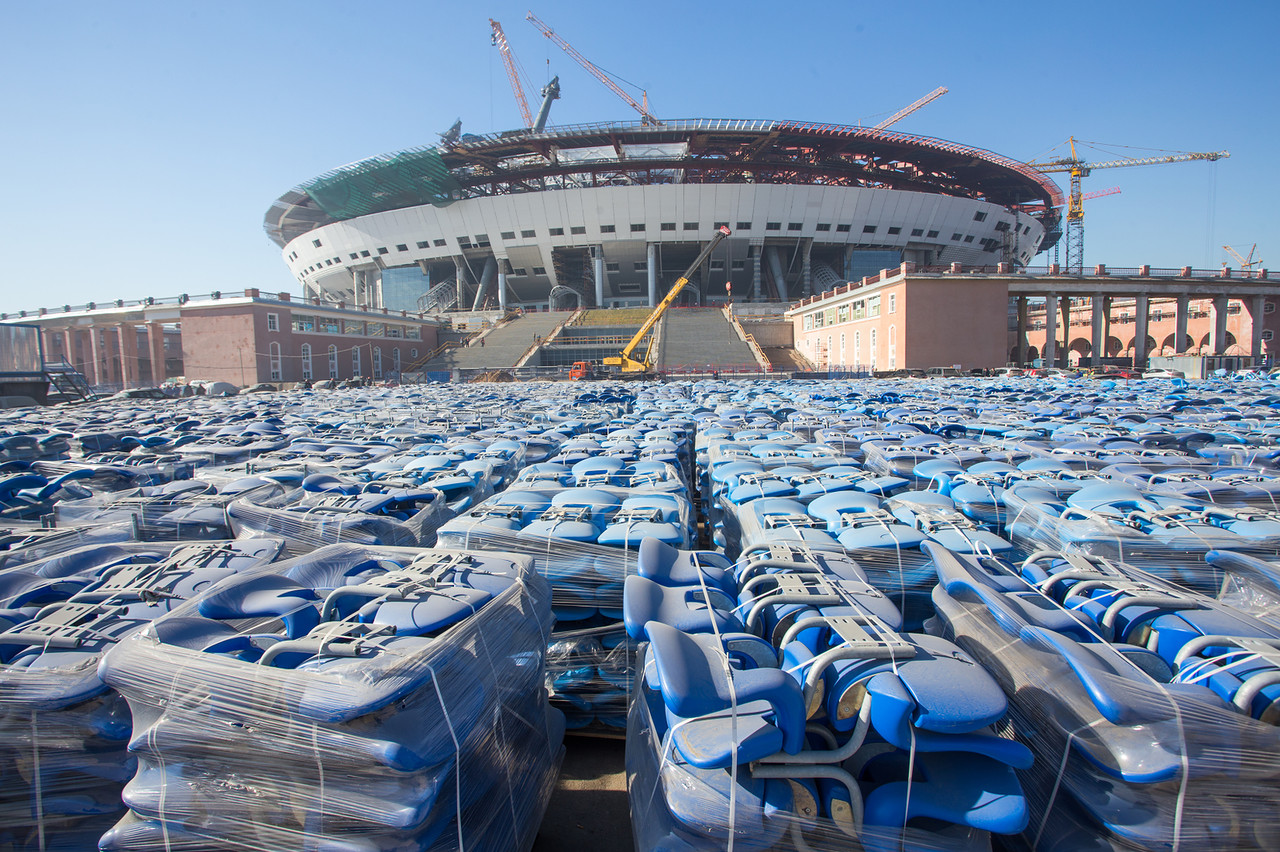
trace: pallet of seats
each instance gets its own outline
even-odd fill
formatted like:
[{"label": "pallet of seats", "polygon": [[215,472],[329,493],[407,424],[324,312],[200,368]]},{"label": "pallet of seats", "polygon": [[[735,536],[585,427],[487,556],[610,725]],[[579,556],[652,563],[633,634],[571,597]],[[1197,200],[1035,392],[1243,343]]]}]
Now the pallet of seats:
[{"label": "pallet of seats", "polygon": [[419,850],[439,848],[527,849],[536,833],[556,778],[562,753],[563,718],[546,703],[544,658],[550,624],[550,590],[522,556],[338,544],[220,584],[116,647],[103,665],[104,679],[128,700],[134,722],[129,747],[139,767],[123,792],[129,813],[101,839],[102,850],[238,849]]}]

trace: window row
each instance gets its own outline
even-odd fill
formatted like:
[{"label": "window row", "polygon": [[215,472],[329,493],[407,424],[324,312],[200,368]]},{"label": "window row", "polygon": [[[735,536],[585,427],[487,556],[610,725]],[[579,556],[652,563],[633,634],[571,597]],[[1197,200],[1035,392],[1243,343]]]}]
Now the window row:
[{"label": "window row", "polygon": [[[299,353],[296,357],[300,362],[301,379],[309,381],[315,378],[312,345],[304,342],[299,348]],[[280,343],[272,342],[268,353],[270,381],[282,381],[284,372]],[[335,345],[331,345],[326,348],[328,379],[339,379],[339,348]],[[364,346],[356,346],[346,351],[351,360],[353,378],[364,376],[363,358]],[[371,378],[382,379],[384,375],[383,347],[371,347]],[[399,373],[402,366],[400,349],[396,347],[390,350],[390,369],[394,372]],[[418,357],[418,348],[411,348],[407,354],[411,361]]]},{"label": "window row", "polygon": [[[421,329],[417,326],[335,318],[333,317],[293,314],[291,327],[294,332],[359,335],[370,337],[421,339]],[[268,330],[276,330],[271,328],[271,318],[275,315],[268,315]]]}]

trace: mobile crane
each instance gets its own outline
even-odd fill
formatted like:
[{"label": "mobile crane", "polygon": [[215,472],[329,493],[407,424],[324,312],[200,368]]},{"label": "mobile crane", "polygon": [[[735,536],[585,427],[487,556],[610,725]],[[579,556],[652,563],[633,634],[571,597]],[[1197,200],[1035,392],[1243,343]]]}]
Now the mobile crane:
[{"label": "mobile crane", "polygon": [[660,303],[652,310],[640,328],[617,356],[603,358],[603,366],[613,370],[606,370],[606,374],[615,370],[624,378],[643,378],[653,376],[652,345],[646,348],[643,360],[635,360],[632,356],[638,346],[651,331],[688,283],[689,279],[710,256],[717,246],[732,233],[727,226],[721,226],[711,240],[684,273],[676,280]]}]

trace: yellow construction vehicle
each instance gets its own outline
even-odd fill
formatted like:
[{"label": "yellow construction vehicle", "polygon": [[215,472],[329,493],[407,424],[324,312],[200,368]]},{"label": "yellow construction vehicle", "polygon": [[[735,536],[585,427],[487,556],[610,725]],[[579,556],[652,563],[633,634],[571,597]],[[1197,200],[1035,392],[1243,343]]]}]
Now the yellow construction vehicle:
[{"label": "yellow construction vehicle", "polygon": [[650,333],[666,311],[687,284],[689,279],[708,258],[723,239],[731,235],[730,229],[726,226],[721,226],[711,240],[680,278],[676,280],[664,298],[648,316],[643,324],[617,357],[605,357],[602,364],[607,368],[616,369],[622,378],[638,378],[652,375],[653,348],[651,343],[646,349],[643,360],[636,360],[631,357],[638,346]]}]

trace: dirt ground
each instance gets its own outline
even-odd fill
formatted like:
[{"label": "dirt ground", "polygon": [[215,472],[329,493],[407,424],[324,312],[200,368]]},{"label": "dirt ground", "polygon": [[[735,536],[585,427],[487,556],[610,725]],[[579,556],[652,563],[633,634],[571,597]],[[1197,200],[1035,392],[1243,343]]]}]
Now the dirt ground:
[{"label": "dirt ground", "polygon": [[565,741],[566,753],[557,785],[531,852],[585,852],[589,850],[609,850],[613,852],[633,852],[634,848],[626,787],[623,740],[576,736],[568,736]]}]

